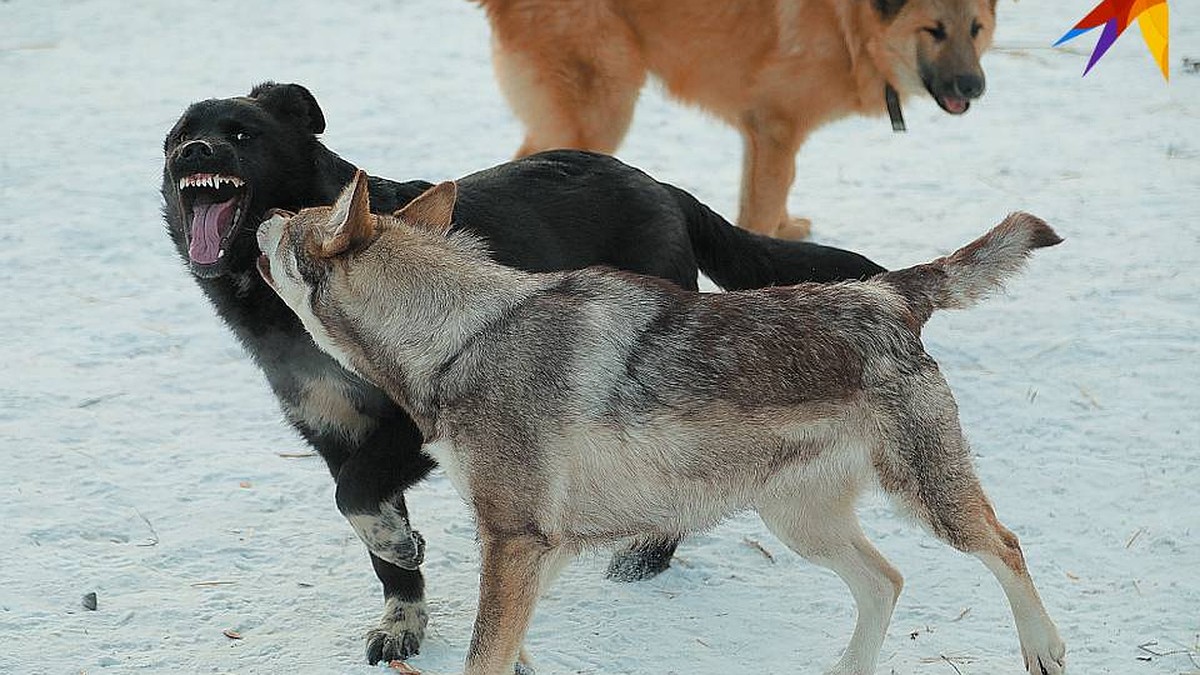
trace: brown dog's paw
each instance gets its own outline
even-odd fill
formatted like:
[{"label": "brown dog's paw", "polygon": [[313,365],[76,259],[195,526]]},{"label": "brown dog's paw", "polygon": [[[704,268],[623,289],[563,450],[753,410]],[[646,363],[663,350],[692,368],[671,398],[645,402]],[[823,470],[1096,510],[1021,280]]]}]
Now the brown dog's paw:
[{"label": "brown dog's paw", "polygon": [[810,235],[812,226],[812,221],[806,218],[790,217],[779,225],[774,235],[776,238],[795,241],[807,239]]}]

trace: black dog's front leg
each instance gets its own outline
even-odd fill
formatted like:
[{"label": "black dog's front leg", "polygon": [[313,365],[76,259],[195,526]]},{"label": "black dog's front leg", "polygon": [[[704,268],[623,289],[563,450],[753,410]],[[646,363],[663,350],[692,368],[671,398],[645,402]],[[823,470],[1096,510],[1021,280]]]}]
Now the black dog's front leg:
[{"label": "black dog's front leg", "polygon": [[428,620],[424,597],[424,580],[420,569],[404,569],[380,558],[372,553],[371,558],[376,574],[383,586],[385,602],[384,614],[378,625],[367,632],[366,652],[368,663],[388,662],[395,659],[406,659],[418,653]]},{"label": "black dog's front leg", "polygon": [[424,539],[410,525],[403,491],[424,477],[433,467],[433,461],[419,452],[421,437],[407,417],[380,419],[379,424],[342,463],[336,474],[338,507],[370,551],[373,567],[383,586],[385,606],[379,625],[368,632],[366,650],[369,663],[408,658],[418,653],[428,619],[424,596],[424,581],[419,567],[424,557]]}]

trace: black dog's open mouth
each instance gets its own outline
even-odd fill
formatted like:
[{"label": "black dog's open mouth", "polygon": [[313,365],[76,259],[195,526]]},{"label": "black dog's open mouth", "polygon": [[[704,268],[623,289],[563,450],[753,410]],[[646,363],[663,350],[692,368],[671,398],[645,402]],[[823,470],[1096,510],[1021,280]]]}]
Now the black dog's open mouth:
[{"label": "black dog's open mouth", "polygon": [[242,179],[230,175],[207,173],[195,173],[179,180],[178,186],[184,213],[191,223],[188,239],[188,254],[191,261],[198,265],[214,265],[224,256],[231,240],[242,227],[249,201],[249,188]]}]

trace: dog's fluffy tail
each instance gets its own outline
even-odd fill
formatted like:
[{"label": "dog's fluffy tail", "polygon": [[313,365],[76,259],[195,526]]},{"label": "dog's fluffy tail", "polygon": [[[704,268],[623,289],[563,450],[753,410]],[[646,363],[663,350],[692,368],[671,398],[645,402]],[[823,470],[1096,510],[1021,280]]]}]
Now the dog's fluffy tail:
[{"label": "dog's fluffy tail", "polygon": [[690,194],[669,184],[661,183],[673,196],[684,213],[693,250],[699,268],[716,284],[726,290],[742,290],[773,286],[791,285],[804,282],[821,282],[869,278],[886,270],[863,256],[850,251],[806,242],[785,241],[759,235],[734,226]]},{"label": "dog's fluffy tail", "polygon": [[1063,240],[1041,219],[1030,214],[1017,212],[1009,215],[1006,219],[983,236],[951,254],[928,263],[880,275],[878,279],[894,286],[906,297],[919,323],[924,324],[935,309],[968,308],[1000,288],[1006,278],[1020,270],[1028,256],[1034,249],[1056,245]]}]

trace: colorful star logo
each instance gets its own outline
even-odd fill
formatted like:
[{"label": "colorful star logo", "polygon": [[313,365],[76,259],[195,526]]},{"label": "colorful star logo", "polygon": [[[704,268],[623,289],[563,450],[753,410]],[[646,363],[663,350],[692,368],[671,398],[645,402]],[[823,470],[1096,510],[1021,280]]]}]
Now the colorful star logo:
[{"label": "colorful star logo", "polygon": [[1169,14],[1167,0],[1102,0],[1091,12],[1053,45],[1058,46],[1101,25],[1104,29],[1084,72],[1085,76],[1132,22],[1136,18],[1149,51],[1158,64],[1165,79],[1169,80],[1168,58],[1169,40]]}]

